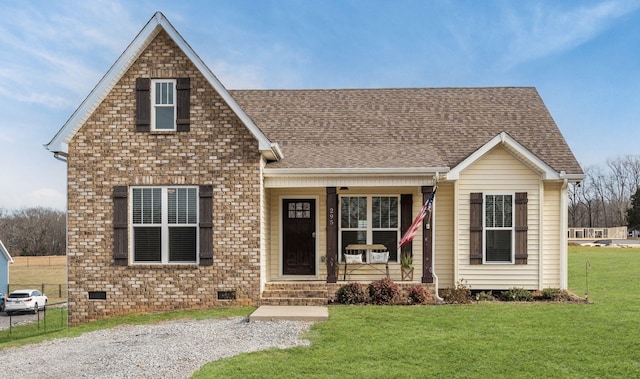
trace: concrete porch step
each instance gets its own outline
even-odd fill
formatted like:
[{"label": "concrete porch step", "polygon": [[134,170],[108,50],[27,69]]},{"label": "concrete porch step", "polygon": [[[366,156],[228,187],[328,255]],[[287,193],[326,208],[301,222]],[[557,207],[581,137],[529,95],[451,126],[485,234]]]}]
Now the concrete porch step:
[{"label": "concrete porch step", "polygon": [[324,321],[328,319],[328,308],[323,306],[260,306],[256,311],[249,316],[249,321],[253,322],[258,321],[290,320],[299,321]]},{"label": "concrete porch step", "polygon": [[328,299],[325,297],[320,298],[300,297],[263,297],[260,302],[261,305],[280,306],[323,306],[328,304]]},{"label": "concrete porch step", "polygon": [[262,295],[263,298],[285,298],[289,297],[306,298],[326,298],[327,294],[327,290],[304,290],[282,289],[270,289],[264,291]]}]

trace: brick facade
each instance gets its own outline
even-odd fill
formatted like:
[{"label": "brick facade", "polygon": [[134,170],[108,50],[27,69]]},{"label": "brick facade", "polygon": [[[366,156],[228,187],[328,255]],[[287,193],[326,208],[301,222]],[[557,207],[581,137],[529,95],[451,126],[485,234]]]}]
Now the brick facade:
[{"label": "brick facade", "polygon": [[[222,305],[256,305],[260,296],[260,156],[256,140],[190,61],[165,32],[161,31],[125,74],[98,108],[76,134],[69,145],[68,170],[68,245],[69,325],[75,325],[111,316],[169,310],[205,308]],[[139,265],[115,266],[113,256],[113,187],[117,185],[123,186],[142,185],[213,185],[213,243],[214,257],[212,266],[184,265]],[[170,78],[187,77],[191,79],[191,126],[189,132],[135,132],[135,82],[137,77],[154,78]],[[236,300],[217,301],[217,291],[235,290]],[[89,291],[106,291],[106,300],[88,300]]]}]

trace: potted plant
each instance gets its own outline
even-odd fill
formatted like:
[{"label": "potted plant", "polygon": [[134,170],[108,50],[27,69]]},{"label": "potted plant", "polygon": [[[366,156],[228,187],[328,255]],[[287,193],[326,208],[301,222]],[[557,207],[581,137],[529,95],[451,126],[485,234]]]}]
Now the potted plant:
[{"label": "potted plant", "polygon": [[412,265],[412,254],[409,252],[403,252],[401,255],[401,262],[400,260],[401,268],[401,275],[402,281],[413,281],[413,274],[414,268]]}]

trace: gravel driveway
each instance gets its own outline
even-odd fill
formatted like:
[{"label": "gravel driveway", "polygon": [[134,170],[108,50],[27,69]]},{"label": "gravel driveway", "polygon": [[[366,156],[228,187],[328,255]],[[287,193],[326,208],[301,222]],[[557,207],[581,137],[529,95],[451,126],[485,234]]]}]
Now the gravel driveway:
[{"label": "gravel driveway", "polygon": [[123,325],[113,328],[86,333],[78,337],[58,339],[21,347],[0,350],[3,377],[68,378],[187,378],[207,362],[248,352],[273,348],[284,348],[309,345],[309,341],[298,338],[310,328],[311,322],[295,321],[279,321],[247,322],[244,316],[212,320],[179,320],[147,325]]}]

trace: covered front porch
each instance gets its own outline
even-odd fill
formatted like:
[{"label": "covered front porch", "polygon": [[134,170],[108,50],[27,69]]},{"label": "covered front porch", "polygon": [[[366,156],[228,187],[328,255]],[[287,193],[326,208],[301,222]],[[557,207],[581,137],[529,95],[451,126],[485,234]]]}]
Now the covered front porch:
[{"label": "covered front porch", "polygon": [[[265,200],[266,227],[264,261],[262,276],[261,305],[322,305],[332,302],[338,289],[344,284],[357,281],[365,284],[388,276],[405,291],[416,285],[423,285],[436,299],[433,269],[433,241],[430,220],[421,227],[413,241],[398,249],[398,243],[433,191],[433,185],[414,185],[420,183],[434,184],[434,177],[413,178],[409,181],[393,177],[386,180],[376,180],[374,186],[364,182],[354,183],[353,177],[349,182],[352,186],[308,187],[287,187],[290,182],[266,181]],[[382,261],[374,259],[374,250],[363,251],[360,261],[347,262],[348,246],[384,246],[389,255]],[[412,276],[402,275],[401,260],[402,256],[412,257]]]},{"label": "covered front porch", "polygon": [[328,283],[335,283],[339,280],[359,280],[378,279],[387,269],[374,262],[370,253],[363,253],[361,267],[348,263],[345,276],[346,248],[350,245],[384,245],[389,254],[387,262],[389,275],[395,280],[401,280],[400,265],[402,257],[411,257],[414,270],[413,279],[422,283],[433,283],[433,240],[431,224],[433,220],[427,220],[416,234],[414,240],[398,249],[398,242],[411,225],[416,215],[421,211],[422,205],[432,194],[433,186],[380,186],[372,187],[268,188],[265,192],[263,227],[262,283],[273,281],[295,281],[324,280]]}]

